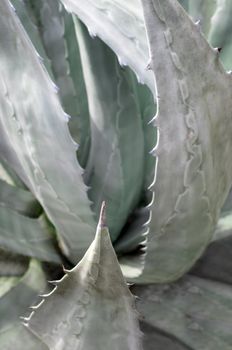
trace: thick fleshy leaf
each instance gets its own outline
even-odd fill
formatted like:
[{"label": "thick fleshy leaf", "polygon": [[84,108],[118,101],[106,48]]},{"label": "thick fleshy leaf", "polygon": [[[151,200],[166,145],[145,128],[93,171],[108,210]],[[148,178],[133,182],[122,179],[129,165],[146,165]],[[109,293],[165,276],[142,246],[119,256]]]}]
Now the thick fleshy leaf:
[{"label": "thick fleshy leaf", "polygon": [[14,254],[8,251],[4,250],[0,248],[0,276],[9,277],[22,276],[26,271],[28,266],[29,260],[27,257],[16,254]]},{"label": "thick fleshy leaf", "polygon": [[112,0],[85,0],[85,2],[78,0],[62,0],[67,10],[75,13],[87,26],[91,35],[94,36],[98,35],[117,55],[120,62],[124,65],[128,65],[138,76],[138,80],[145,83],[154,91],[154,80],[150,71],[146,70],[146,68],[148,61],[148,48],[143,19],[141,4],[139,0],[128,1]]},{"label": "thick fleshy leaf", "polygon": [[232,30],[232,23],[231,19],[232,13],[232,2],[229,0],[217,0],[217,7],[215,12],[211,20],[211,26],[209,34],[209,41],[213,47],[217,47],[221,49],[220,53],[220,57],[226,69],[232,69],[232,36],[231,38]]},{"label": "thick fleshy leaf", "polygon": [[59,281],[55,282],[57,285],[53,291],[48,294],[31,315],[28,320],[30,329],[36,334],[53,350],[73,350],[77,349],[100,350],[104,349],[111,350],[130,350],[141,349],[140,344],[140,334],[136,318],[132,296],[125,282],[112,246],[108,230],[105,225],[104,212],[102,212],[95,239],[79,264],[71,270]]},{"label": "thick fleshy leaf", "polygon": [[27,188],[21,179],[10,166],[6,161],[1,158],[2,155],[0,153],[0,179],[6,182],[10,185],[13,185],[25,190],[27,190]]},{"label": "thick fleshy leaf", "polygon": [[59,89],[59,94],[68,119],[70,115],[69,127],[73,138],[79,144],[78,153],[78,158],[82,166],[85,165],[88,154],[90,140],[89,133],[89,116],[87,99],[83,77],[80,55],[72,15],[66,12],[59,1],[49,0],[45,2],[41,0],[30,0],[30,5],[34,12],[40,29],[41,38],[48,57],[51,62],[51,68],[57,85]]},{"label": "thick fleshy leaf", "polygon": [[[154,328],[154,331],[158,330],[163,332],[171,340],[173,339],[183,345],[180,349],[187,350],[191,349],[196,350],[202,349],[207,350],[219,350],[217,349],[230,350],[232,347],[232,335],[231,330],[232,308],[232,291],[231,286],[216,282],[204,280],[196,277],[188,276],[176,283],[160,285],[137,286],[133,290],[139,297],[137,304],[138,309],[142,317],[144,322]],[[154,348],[159,350],[164,349],[154,345]],[[145,333],[145,338],[150,335]],[[146,328],[142,329],[146,332]]]},{"label": "thick fleshy leaf", "polygon": [[189,347],[180,340],[166,332],[150,324],[145,321],[141,321],[140,326],[143,333],[143,346],[145,350],[154,350],[154,343],[155,345],[155,350],[191,350],[191,348]]},{"label": "thick fleshy leaf", "polygon": [[229,196],[223,207],[223,209],[214,234],[213,241],[212,241],[203,255],[197,262],[191,271],[191,273],[203,278],[207,278],[219,281],[225,283],[232,284],[232,212],[227,210],[230,208],[232,203],[231,198],[231,192]]},{"label": "thick fleshy leaf", "polygon": [[189,14],[193,20],[194,21],[198,23],[199,28],[201,28],[201,29],[207,38],[211,27],[211,20],[214,13],[217,7],[217,0],[189,0],[188,9],[187,9]]},{"label": "thick fleshy leaf", "polygon": [[38,26],[36,24],[36,19],[34,15],[33,17],[33,12],[29,9],[28,0],[11,0],[12,7],[13,6],[14,6],[16,13],[24,27],[32,42],[37,52],[38,58],[43,61],[44,66],[45,65],[46,69],[49,73],[49,74],[53,79],[53,75],[49,59],[46,54],[40,35]]},{"label": "thick fleshy leaf", "polygon": [[[150,226],[150,231],[147,237],[147,249],[144,258],[144,265],[136,277],[142,282],[163,282],[177,279],[190,269],[193,264],[202,254],[212,237],[219,213],[231,186],[232,178],[232,164],[228,161],[231,151],[231,121],[232,99],[231,76],[226,73],[219,62],[217,50],[212,49],[201,34],[199,30],[176,0],[168,0],[163,2],[156,0],[143,0],[144,12],[151,54],[151,66],[155,73],[158,92],[158,111],[156,122],[159,132],[158,145],[154,150],[153,154],[158,156],[156,177],[154,183],[155,199],[152,205],[152,216]],[[122,261],[125,274],[128,275],[126,269],[129,263],[129,258]]]},{"label": "thick fleshy leaf", "polygon": [[0,277],[0,298],[5,294],[12,288],[18,284],[20,277],[16,276],[12,276],[10,277]]},{"label": "thick fleshy leaf", "polygon": [[90,187],[89,196],[93,203],[93,209],[98,217],[102,201],[105,200],[107,204],[107,215],[110,234],[113,242],[117,238],[129,215],[137,205],[142,191],[144,168],[144,144],[143,127],[140,109],[136,101],[136,97],[131,80],[131,73],[128,68],[122,69],[114,53],[98,38],[92,39],[89,35],[87,29],[80,23],[76,23],[76,30],[79,43],[89,105],[91,129],[91,148],[84,176],[86,184]]},{"label": "thick fleshy leaf", "polygon": [[151,185],[154,179],[155,168],[155,164],[156,158],[150,154],[157,142],[157,131],[153,122],[154,118],[156,114],[156,103],[154,102],[154,98],[152,93],[146,85],[139,84],[134,74],[132,72],[132,79],[133,87],[136,98],[136,100],[139,105],[143,123],[144,143],[144,162],[145,160],[144,169],[144,184],[143,186],[146,191],[150,185]]},{"label": "thick fleshy leaf", "polygon": [[178,0],[179,2],[183,7],[187,12],[189,8],[189,0]]},{"label": "thick fleshy leaf", "polygon": [[33,195],[30,192],[15,186],[10,185],[4,181],[3,182],[0,178],[0,207],[4,207],[9,208],[16,211],[20,214],[25,215],[31,217],[36,217],[40,214],[41,214],[42,209],[40,205]]},{"label": "thick fleshy leaf", "polygon": [[15,0],[12,2],[21,21],[38,53],[40,60],[42,60],[50,76],[55,80],[59,90],[58,92],[63,102],[63,105],[67,114],[66,118],[72,117],[69,122],[69,129],[74,140],[79,144],[77,153],[80,164],[84,167],[88,156],[90,140],[89,129],[89,116],[87,100],[80,59],[79,49],[76,38],[72,16],[66,12],[58,1],[39,1],[29,0],[25,2]]},{"label": "thick fleshy leaf", "polygon": [[146,242],[146,237],[148,233],[148,226],[150,219],[151,214],[149,206],[140,206],[130,215],[126,224],[122,231],[120,236],[114,244],[114,248],[116,252],[120,255],[130,253],[137,250],[141,246],[145,246]]},{"label": "thick fleshy leaf", "polygon": [[21,215],[10,209],[0,207],[0,248],[4,249],[8,251],[26,256],[34,257],[40,260],[57,263],[61,263],[61,259],[56,246],[56,238],[53,232],[49,231],[48,227],[46,227],[46,222],[44,217],[42,216],[38,219],[29,218]]},{"label": "thick fleshy leaf", "polygon": [[46,286],[46,282],[44,274],[41,267],[40,263],[32,259],[29,266],[28,270],[25,274],[19,281],[19,282],[15,287],[11,288],[9,292],[5,294],[0,299],[0,312],[1,316],[0,321],[0,329],[1,331],[6,329],[12,325],[12,323],[19,323],[19,317],[23,315],[27,309],[36,299],[36,295],[40,292],[44,290]]},{"label": "thick fleshy leaf", "polygon": [[10,4],[7,0],[3,0],[0,4],[0,47],[2,53],[0,57],[1,76],[0,83],[1,87],[0,101],[1,149],[4,155],[14,167],[15,171],[20,175],[45,209],[48,216],[57,230],[60,245],[67,256],[76,261],[83,255],[86,248],[93,238],[95,225],[81,174],[82,170],[78,164],[76,158],[75,148],[68,129],[66,119],[51,81],[38,58],[34,49]]},{"label": "thick fleshy leaf", "polygon": [[6,350],[16,350],[16,346],[17,346],[17,350],[49,350],[49,348],[38,338],[20,323],[16,324],[14,324],[10,325],[7,329],[0,331],[0,348]]}]

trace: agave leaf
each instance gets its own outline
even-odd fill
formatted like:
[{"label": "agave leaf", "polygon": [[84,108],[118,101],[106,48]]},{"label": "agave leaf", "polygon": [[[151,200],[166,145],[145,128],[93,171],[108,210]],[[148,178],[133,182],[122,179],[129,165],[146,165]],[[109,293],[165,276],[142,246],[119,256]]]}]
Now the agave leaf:
[{"label": "agave leaf", "polygon": [[217,0],[217,7],[215,12],[211,20],[211,26],[209,34],[209,41],[213,47],[217,47],[221,49],[220,53],[220,57],[226,69],[232,69],[232,39],[231,41],[232,25],[231,19],[232,13],[232,4],[230,0]]},{"label": "agave leaf", "polygon": [[0,321],[0,331],[7,329],[14,321],[15,323],[19,322],[19,317],[25,312],[26,308],[30,306],[35,300],[38,293],[44,290],[46,286],[46,282],[45,277],[39,262],[33,259],[32,258],[28,269],[24,276],[19,280],[19,283],[15,287],[11,288],[9,292],[3,295],[0,299],[0,312],[1,316]]},{"label": "agave leaf", "polygon": [[20,214],[25,215],[31,217],[38,217],[39,214],[41,214],[42,209],[38,202],[35,198],[30,192],[15,186],[10,185],[0,179],[0,207],[6,207],[16,211]]},{"label": "agave leaf", "polygon": [[148,225],[150,218],[150,208],[147,206],[139,206],[129,217],[127,222],[121,233],[119,238],[114,244],[114,248],[116,252],[120,255],[130,253],[137,250],[140,246],[144,246],[146,243],[146,237],[148,233]]},{"label": "agave leaf", "polygon": [[157,131],[153,122],[154,118],[156,114],[156,103],[154,102],[154,98],[152,93],[149,88],[145,85],[139,84],[136,79],[134,74],[131,72],[132,81],[134,92],[136,96],[136,100],[139,106],[143,123],[144,141],[144,158],[145,162],[144,167],[144,189],[146,190],[150,186],[154,179],[155,165],[156,158],[150,154],[150,153],[156,144],[157,140]]},{"label": "agave leaf", "polygon": [[117,55],[120,62],[124,65],[128,65],[137,75],[139,81],[146,83],[154,91],[154,80],[151,73],[146,68],[148,61],[148,49],[140,1],[136,0],[124,2],[119,0],[87,0],[83,3],[81,0],[62,0],[63,3],[68,11],[74,12],[87,26],[91,35],[94,36],[98,35]]},{"label": "agave leaf", "polygon": [[17,324],[13,323],[15,324],[11,324],[8,328],[3,331],[0,331],[0,345],[1,349],[8,350],[15,350],[16,348],[16,343],[17,345],[17,350],[49,350],[49,348],[38,338],[20,323]]},{"label": "agave leaf", "polygon": [[20,279],[20,277],[16,276],[11,276],[9,277],[0,277],[0,298],[9,291],[15,286],[16,286]]},{"label": "agave leaf", "polygon": [[26,271],[28,266],[29,260],[27,257],[11,253],[0,248],[0,276],[6,277],[11,277],[22,276]]},{"label": "agave leaf", "polygon": [[89,196],[93,203],[93,209],[97,216],[99,215],[101,204],[104,199],[107,204],[107,215],[110,234],[113,241],[118,237],[122,228],[125,223],[128,216],[136,206],[139,200],[143,184],[144,160],[144,145],[143,128],[140,110],[136,102],[136,98],[131,81],[131,72],[126,68],[122,70],[114,54],[99,38],[91,39],[85,27],[79,23],[76,23],[76,28],[83,65],[83,71],[85,79],[90,112],[91,134],[91,145],[90,152],[84,175],[85,181],[90,187]]},{"label": "agave leaf", "polygon": [[81,166],[85,166],[88,155],[90,141],[89,132],[89,115],[85,85],[83,77],[79,51],[72,16],[66,12],[61,4],[57,1],[42,1],[26,0],[26,6],[18,0],[14,4],[21,21],[45,65],[51,77],[55,79],[63,105],[67,114],[66,118],[72,117],[69,122],[69,129],[74,140],[79,143],[77,155]]},{"label": "agave leaf", "polygon": [[[52,70],[58,87],[63,106],[67,114],[73,117],[78,118],[80,117],[79,105],[75,89],[75,85],[73,80],[69,62],[69,48],[67,44],[67,37],[71,37],[72,46],[73,50],[78,54],[78,47],[73,23],[71,26],[72,16],[68,14],[63,10],[63,6],[57,1],[47,0],[49,1],[35,1],[31,0],[31,4],[34,8],[35,15],[40,26],[41,37],[48,56],[51,61]],[[67,27],[69,30],[68,34],[66,31]],[[80,136],[78,130],[78,139]],[[74,46],[76,46],[76,51],[74,47]],[[80,126],[80,120],[79,122],[79,128]]]},{"label": "agave leaf", "polygon": [[145,244],[147,232],[148,232],[148,225],[150,218],[150,210],[149,205],[150,201],[149,199],[150,195],[147,190],[153,181],[155,170],[156,158],[152,155],[150,153],[157,141],[157,131],[153,124],[153,120],[156,112],[156,105],[152,93],[146,85],[142,85],[138,83],[133,73],[131,72],[133,88],[141,115],[143,124],[144,144],[144,172],[143,193],[141,195],[141,202],[138,207],[129,217],[126,224],[121,233],[118,239],[114,244],[114,248],[118,254],[134,252],[140,246]]},{"label": "agave leaf", "polygon": [[189,0],[188,11],[189,15],[192,17],[193,21],[194,21],[198,22],[199,27],[200,27],[207,38],[211,27],[211,19],[217,7],[217,0]]},{"label": "agave leaf", "polygon": [[[167,0],[164,4],[157,0],[144,0],[143,4],[152,61],[151,65],[155,73],[159,99],[156,122],[159,132],[158,145],[154,150],[154,154],[158,156],[158,165],[155,181],[155,199],[152,205],[152,218],[150,226],[150,231],[147,237],[147,247],[143,269],[137,277],[140,282],[163,282],[177,279],[187,271],[202,254],[211,239],[222,206],[231,186],[232,164],[226,160],[230,157],[231,143],[231,107],[232,101],[231,76],[226,73],[219,62],[217,50],[212,49],[201,34],[199,30],[176,0]],[[129,262],[127,258],[123,261],[125,274]]]},{"label": "agave leaf", "polygon": [[189,0],[178,0],[179,2],[187,12],[189,9]]},{"label": "agave leaf", "polygon": [[183,349],[188,349],[197,350],[201,349],[208,350],[216,350],[220,349],[227,350],[231,349],[232,345],[231,320],[232,318],[232,294],[231,286],[216,282],[205,280],[191,276],[187,276],[178,282],[167,285],[159,285],[137,286],[132,291],[137,294],[139,298],[137,304],[138,309],[146,323],[166,333],[169,338],[173,340],[173,337],[184,345]]},{"label": "agave leaf", "polygon": [[75,261],[82,256],[88,244],[92,239],[95,225],[81,174],[82,170],[76,161],[75,147],[69,133],[66,120],[53,85],[37,56],[33,47],[8,1],[4,0],[0,2],[0,41],[2,54],[0,58],[1,76],[0,82],[1,88],[0,100],[1,138],[4,153],[19,175],[26,175],[25,181],[30,189],[43,206],[49,218],[57,229],[60,245],[66,254]]},{"label": "agave leaf", "polygon": [[224,205],[219,219],[217,225],[212,241],[203,255],[197,262],[191,271],[191,273],[201,277],[207,278],[230,284],[232,283],[232,220],[232,208],[231,191]]},{"label": "agave leaf", "polygon": [[144,349],[149,350],[154,350],[154,343],[155,345],[155,350],[193,350],[185,344],[179,339],[169,334],[169,333],[155,327],[149,323],[145,321],[141,321],[140,326],[143,333],[143,345]]},{"label": "agave leaf", "polygon": [[55,237],[44,224],[44,220],[43,217],[36,219],[25,217],[10,209],[0,207],[0,247],[8,251],[26,256],[36,257],[37,259],[56,263],[61,263],[61,259],[57,250]]},{"label": "agave leaf", "polygon": [[0,177],[1,181],[3,181],[10,185],[15,185],[15,184],[12,178],[6,168],[4,167],[3,162],[0,158]]},{"label": "agave leaf", "polygon": [[51,350],[62,349],[68,350],[83,349],[93,350],[110,349],[121,349],[125,350],[129,349],[133,350],[140,349],[140,334],[136,320],[132,296],[124,280],[114,251],[111,242],[108,230],[105,224],[105,217],[103,208],[100,218],[95,239],[79,264],[67,273],[60,281],[56,282],[57,286],[45,298],[36,308],[29,318],[29,328],[43,340],[48,345]]},{"label": "agave leaf", "polygon": [[33,15],[32,11],[28,11],[28,5],[26,4],[27,0],[11,0],[12,7],[13,6],[14,6],[16,13],[24,27],[32,42],[37,52],[38,58],[43,61],[44,66],[45,65],[46,69],[49,73],[49,74],[53,79],[53,74],[51,70],[51,67],[50,62],[47,56],[41,39],[40,36],[38,27],[36,25],[36,20]]},{"label": "agave leaf", "polygon": [[207,249],[201,258],[197,262],[191,270],[191,274],[202,277],[203,278],[215,280],[223,283],[232,284],[232,228],[230,231],[230,237],[219,239],[212,242]]}]

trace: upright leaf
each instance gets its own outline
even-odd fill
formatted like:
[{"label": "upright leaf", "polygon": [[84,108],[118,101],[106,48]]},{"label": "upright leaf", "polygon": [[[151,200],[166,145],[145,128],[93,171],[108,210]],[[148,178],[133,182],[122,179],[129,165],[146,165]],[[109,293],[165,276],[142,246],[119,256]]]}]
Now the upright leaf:
[{"label": "upright leaf", "polygon": [[51,68],[56,81],[63,106],[68,117],[70,115],[69,127],[73,138],[79,144],[78,153],[78,158],[82,166],[85,166],[88,155],[90,141],[89,128],[89,115],[87,99],[81,64],[79,49],[75,32],[72,15],[66,12],[59,1],[49,0],[45,2],[41,0],[30,0],[30,7],[35,15],[44,47],[51,63]]},{"label": "upright leaf", "polygon": [[132,296],[123,278],[116,256],[112,247],[108,230],[105,225],[105,220],[104,211],[102,211],[95,239],[79,264],[70,271],[66,271],[66,275],[59,281],[55,282],[58,286],[45,297],[28,319],[30,329],[36,334],[48,345],[51,350],[80,350],[84,349],[93,350],[114,350],[118,349],[122,350],[134,350],[141,349],[140,344],[140,334],[136,319]]},{"label": "upright leaf", "polygon": [[[163,282],[177,279],[187,271],[201,255],[211,239],[222,206],[231,186],[232,178],[232,164],[226,160],[230,157],[231,143],[231,118],[232,100],[231,77],[223,69],[218,58],[218,51],[211,48],[201,34],[199,30],[176,0],[168,0],[164,2],[157,0],[142,0],[150,48],[151,66],[156,76],[156,81],[158,92],[158,111],[156,122],[159,132],[158,145],[154,150],[153,154],[158,156],[158,165],[154,184],[155,192],[150,229],[147,239],[147,249],[144,258],[144,266],[136,271],[137,275],[132,276],[143,282]],[[126,267],[130,264],[128,259],[122,260],[124,271],[127,276]]]},{"label": "upright leaf", "polygon": [[85,23],[88,28],[90,33],[94,36],[98,35],[117,55],[120,62],[124,65],[128,65],[137,75],[139,81],[146,83],[154,91],[154,80],[151,73],[146,68],[148,61],[148,50],[141,5],[139,0],[124,1],[116,0],[85,0],[85,2],[78,0],[62,0],[67,10],[73,12]]},{"label": "upright leaf", "polygon": [[90,186],[89,196],[93,203],[93,208],[97,216],[99,215],[101,204],[104,199],[107,203],[108,223],[111,237],[113,241],[118,237],[122,228],[125,223],[128,216],[133,210],[139,201],[143,184],[144,164],[144,139],[140,108],[137,104],[136,97],[131,80],[131,74],[129,70],[121,68],[114,53],[98,38],[92,39],[84,26],[76,22],[76,29],[81,51],[81,57],[82,61],[90,112],[91,134],[91,145],[90,152],[84,175],[87,185]]},{"label": "upright leaf", "polygon": [[232,41],[231,37],[232,29],[232,24],[231,20],[232,12],[232,4],[230,0],[217,0],[217,7],[215,12],[211,20],[211,26],[209,34],[209,41],[213,47],[217,47],[220,48],[220,57],[226,69],[231,70],[232,68]]},{"label": "upright leaf", "polygon": [[95,226],[82,178],[82,170],[76,161],[75,147],[69,133],[65,116],[60,104],[54,87],[46,72],[38,58],[34,49],[19,21],[8,0],[3,0],[0,4],[0,48],[2,53],[0,57],[1,87],[0,102],[1,147],[5,156],[14,167],[16,172],[21,176],[44,208],[49,218],[57,229],[60,245],[67,256],[75,261],[81,257],[93,236]]}]

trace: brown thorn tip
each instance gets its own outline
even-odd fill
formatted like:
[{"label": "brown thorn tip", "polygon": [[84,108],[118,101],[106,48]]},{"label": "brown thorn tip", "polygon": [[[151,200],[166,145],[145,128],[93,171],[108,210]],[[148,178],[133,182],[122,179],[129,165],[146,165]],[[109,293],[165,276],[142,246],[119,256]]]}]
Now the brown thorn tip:
[{"label": "brown thorn tip", "polygon": [[103,200],[100,213],[99,224],[102,228],[105,227],[106,227],[106,202],[104,201]]}]

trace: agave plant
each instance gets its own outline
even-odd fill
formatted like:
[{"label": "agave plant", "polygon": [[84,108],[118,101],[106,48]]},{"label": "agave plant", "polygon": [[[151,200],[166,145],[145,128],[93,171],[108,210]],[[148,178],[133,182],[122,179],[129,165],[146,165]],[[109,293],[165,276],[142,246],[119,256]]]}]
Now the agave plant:
[{"label": "agave plant", "polygon": [[[231,349],[232,300],[230,251],[231,243],[231,195],[222,209],[232,184],[232,166],[229,160],[232,147],[231,115],[232,105],[232,82],[229,70],[232,66],[231,46],[231,1],[173,0],[103,0],[10,0],[1,0],[0,5],[0,188],[0,348],[4,350],[74,350],[111,349],[126,350],[147,349],[198,350]],[[126,282],[133,282],[132,292],[139,296],[137,306],[139,313],[135,312],[135,301]],[[54,286],[49,288],[48,278]]]}]

